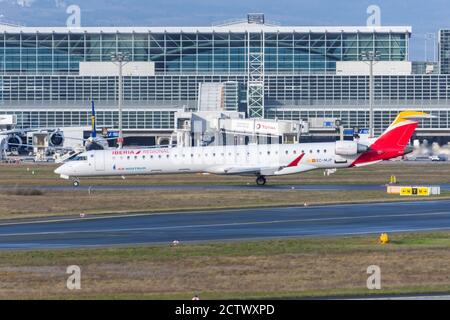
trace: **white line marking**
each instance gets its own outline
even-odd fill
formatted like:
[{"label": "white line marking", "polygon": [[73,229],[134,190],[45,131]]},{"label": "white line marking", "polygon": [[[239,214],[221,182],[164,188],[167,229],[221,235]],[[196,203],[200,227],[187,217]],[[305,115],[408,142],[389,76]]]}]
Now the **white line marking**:
[{"label": "white line marking", "polygon": [[40,232],[0,234],[0,237],[29,236],[64,234],[77,234],[100,233],[125,232],[161,230],[181,229],[198,228],[208,228],[221,227],[240,226],[274,224],[288,223],[309,222],[336,221],[369,219],[384,218],[406,217],[431,216],[437,216],[450,215],[450,212],[437,212],[433,213],[405,214],[383,215],[362,216],[352,217],[340,217],[322,218],[300,219],[282,220],[262,221],[240,222],[232,223],[210,224],[186,225],[170,226],[139,228],[106,229],[85,230],[71,231]]},{"label": "white line marking", "polygon": [[67,222],[113,219],[117,219],[137,217],[162,216],[169,215],[205,214],[232,213],[246,211],[253,211],[262,210],[266,211],[279,210],[290,210],[294,209],[305,210],[341,207],[353,207],[373,205],[381,206],[398,205],[404,206],[417,205],[421,205],[433,203],[441,203],[450,202],[447,198],[442,200],[417,201],[381,202],[353,203],[343,204],[319,205],[311,205],[310,207],[296,206],[266,207],[259,207],[220,209],[211,209],[195,211],[173,211],[165,212],[145,213],[123,214],[103,215],[99,215],[83,218],[66,218],[29,221],[4,223],[0,223],[0,227],[5,226],[26,225]]},{"label": "white line marking", "polygon": [[[147,242],[133,242],[113,244],[109,243],[110,244],[63,244],[59,243],[56,246],[38,243],[32,243],[32,247],[15,248],[18,244],[5,243],[0,245],[1,250],[10,250],[14,249],[19,250],[44,250],[50,248],[60,249],[92,248],[117,247],[127,247],[131,245],[136,246],[158,245],[167,244],[167,242],[159,241],[154,242],[151,241]],[[326,236],[354,236],[375,234],[379,231],[367,231],[363,232],[353,232],[355,233],[338,232],[326,234],[291,235],[285,236],[266,236],[242,238],[223,238],[199,240],[187,240],[186,243],[198,243],[211,242],[215,243],[219,242],[242,241],[253,241],[265,239],[287,239],[312,238]],[[392,232],[405,233],[416,232],[437,231],[450,230],[450,227],[446,227],[442,228],[424,228],[402,229],[393,229],[383,230],[383,232]]]}]

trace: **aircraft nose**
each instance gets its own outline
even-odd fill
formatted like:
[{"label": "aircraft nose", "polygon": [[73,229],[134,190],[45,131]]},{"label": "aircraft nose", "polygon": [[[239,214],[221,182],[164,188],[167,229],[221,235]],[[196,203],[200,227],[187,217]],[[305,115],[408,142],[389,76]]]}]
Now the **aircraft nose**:
[{"label": "aircraft nose", "polygon": [[54,171],[55,174],[60,175],[64,174],[64,170],[65,172],[64,167],[66,165],[63,165],[59,167],[55,170]]}]

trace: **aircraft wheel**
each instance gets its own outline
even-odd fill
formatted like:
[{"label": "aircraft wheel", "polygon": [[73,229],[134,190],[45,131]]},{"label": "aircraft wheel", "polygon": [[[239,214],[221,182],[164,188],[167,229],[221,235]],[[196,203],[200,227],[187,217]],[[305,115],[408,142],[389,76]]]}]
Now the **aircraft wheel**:
[{"label": "aircraft wheel", "polygon": [[257,176],[256,183],[259,186],[263,186],[265,185],[267,181],[265,177],[263,176],[259,176],[258,178]]},{"label": "aircraft wheel", "polygon": [[80,181],[78,180],[74,180],[73,183],[74,188],[75,187],[79,187],[80,185]]}]

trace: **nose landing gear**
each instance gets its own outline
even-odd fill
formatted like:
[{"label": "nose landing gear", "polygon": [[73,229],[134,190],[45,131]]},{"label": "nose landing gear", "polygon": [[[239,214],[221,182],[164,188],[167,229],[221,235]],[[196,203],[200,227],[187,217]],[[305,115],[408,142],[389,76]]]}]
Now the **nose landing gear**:
[{"label": "nose landing gear", "polygon": [[258,176],[256,180],[256,184],[259,186],[263,186],[266,185],[267,181],[265,177],[263,176]]},{"label": "nose landing gear", "polygon": [[80,186],[80,182],[79,179],[75,179],[74,181],[73,179],[73,186],[75,187],[79,187]]}]

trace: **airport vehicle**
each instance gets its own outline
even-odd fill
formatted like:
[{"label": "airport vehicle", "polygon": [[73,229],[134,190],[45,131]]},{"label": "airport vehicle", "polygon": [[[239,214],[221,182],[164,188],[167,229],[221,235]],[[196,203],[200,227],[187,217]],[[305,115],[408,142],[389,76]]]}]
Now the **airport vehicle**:
[{"label": "airport vehicle", "polygon": [[422,112],[414,111],[402,111],[382,135],[376,138],[367,138],[350,141],[340,140],[335,142],[264,145],[215,146],[207,147],[151,148],[101,150],[90,151],[82,153],[55,170],[61,178],[73,180],[75,186],[79,186],[81,177],[138,175],[184,173],[206,173],[224,175],[239,175],[256,176],[256,183],[261,186],[266,184],[266,177],[295,174],[318,169],[335,169],[364,166],[405,155],[413,150],[407,146],[421,118],[432,117]]},{"label": "airport vehicle", "polygon": [[447,161],[447,156],[445,155],[432,155],[434,156],[430,156],[429,159],[434,162]]}]

